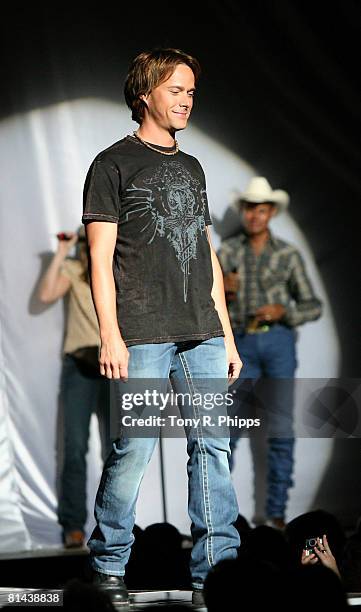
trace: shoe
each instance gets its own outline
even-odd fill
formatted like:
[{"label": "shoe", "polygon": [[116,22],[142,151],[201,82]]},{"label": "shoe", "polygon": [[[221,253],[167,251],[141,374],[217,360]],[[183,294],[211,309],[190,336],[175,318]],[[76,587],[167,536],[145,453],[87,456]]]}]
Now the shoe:
[{"label": "shoe", "polygon": [[196,608],[204,608],[206,607],[204,598],[204,594],[203,590],[198,589],[194,589],[192,593],[192,605]]},{"label": "shoe", "polygon": [[93,584],[104,593],[108,595],[113,605],[125,605],[129,604],[129,596],[127,588],[124,582],[123,576],[115,576],[109,575],[94,571],[93,574]]},{"label": "shoe", "polygon": [[283,518],[279,517],[272,517],[268,519],[267,519],[265,523],[265,525],[281,531],[284,531],[286,527],[286,524]]},{"label": "shoe", "polygon": [[72,548],[81,548],[84,546],[84,542],[85,538],[84,534],[81,530],[75,529],[77,530],[73,530],[65,532],[64,537],[64,544],[65,548],[69,549]]}]

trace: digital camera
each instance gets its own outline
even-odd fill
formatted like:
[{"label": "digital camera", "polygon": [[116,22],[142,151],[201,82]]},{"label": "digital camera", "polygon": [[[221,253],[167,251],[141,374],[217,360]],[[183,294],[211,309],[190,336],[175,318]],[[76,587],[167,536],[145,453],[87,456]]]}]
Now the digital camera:
[{"label": "digital camera", "polygon": [[314,549],[320,545],[320,539],[322,545],[322,539],[319,535],[314,537],[310,537],[306,538],[305,543],[304,550],[309,551],[308,554],[310,554]]}]

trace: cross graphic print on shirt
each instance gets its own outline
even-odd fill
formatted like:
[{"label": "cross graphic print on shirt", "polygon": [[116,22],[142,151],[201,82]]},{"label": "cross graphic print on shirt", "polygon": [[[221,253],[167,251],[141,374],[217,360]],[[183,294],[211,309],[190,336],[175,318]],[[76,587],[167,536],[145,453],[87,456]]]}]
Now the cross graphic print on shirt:
[{"label": "cross graphic print on shirt", "polygon": [[205,231],[206,192],[201,187],[201,181],[193,176],[182,164],[176,161],[162,163],[151,178],[142,179],[143,187],[138,186],[134,183],[126,189],[127,195],[124,199],[140,205],[136,208],[128,212],[126,217],[128,222],[130,214],[140,213],[139,217],[145,217],[145,223],[140,232],[146,231],[149,227],[153,233],[147,243],[149,244],[157,237],[166,238],[174,249],[184,277],[184,302],[187,302],[188,284],[188,277],[190,273],[190,261],[197,258],[197,249],[198,231],[201,233]]}]

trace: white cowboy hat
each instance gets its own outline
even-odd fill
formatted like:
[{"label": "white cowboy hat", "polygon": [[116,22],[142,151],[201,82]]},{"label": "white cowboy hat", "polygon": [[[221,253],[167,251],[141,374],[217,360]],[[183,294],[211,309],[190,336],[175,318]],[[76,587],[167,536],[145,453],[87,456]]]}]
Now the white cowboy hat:
[{"label": "white cowboy hat", "polygon": [[253,177],[245,190],[240,196],[239,201],[243,201],[257,204],[267,202],[273,203],[277,208],[276,215],[286,210],[289,204],[289,196],[287,192],[279,189],[273,190],[265,177]]}]

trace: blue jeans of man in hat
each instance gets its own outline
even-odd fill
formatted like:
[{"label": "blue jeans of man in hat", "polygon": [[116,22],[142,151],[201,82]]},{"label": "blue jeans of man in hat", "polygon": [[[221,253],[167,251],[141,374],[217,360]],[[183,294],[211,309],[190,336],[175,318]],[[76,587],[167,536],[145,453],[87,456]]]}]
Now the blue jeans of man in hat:
[{"label": "blue jeans of man in hat", "polygon": [[[274,323],[266,333],[247,333],[242,331],[234,333],[236,345],[243,362],[238,388],[242,391],[242,383],[254,385],[261,381],[263,388],[262,398],[263,402],[263,415],[267,423],[268,444],[267,455],[267,495],[265,512],[268,518],[280,518],[284,519],[288,497],[288,489],[293,485],[292,476],[294,461],[294,444],[293,421],[294,395],[294,376],[297,365],[296,352],[296,331],[281,324]],[[233,469],[234,452],[238,439],[235,435],[231,434],[231,450],[230,469]],[[247,394],[251,398],[248,387],[246,392],[239,393],[238,397],[244,399]],[[242,412],[242,404],[238,409]]]}]

